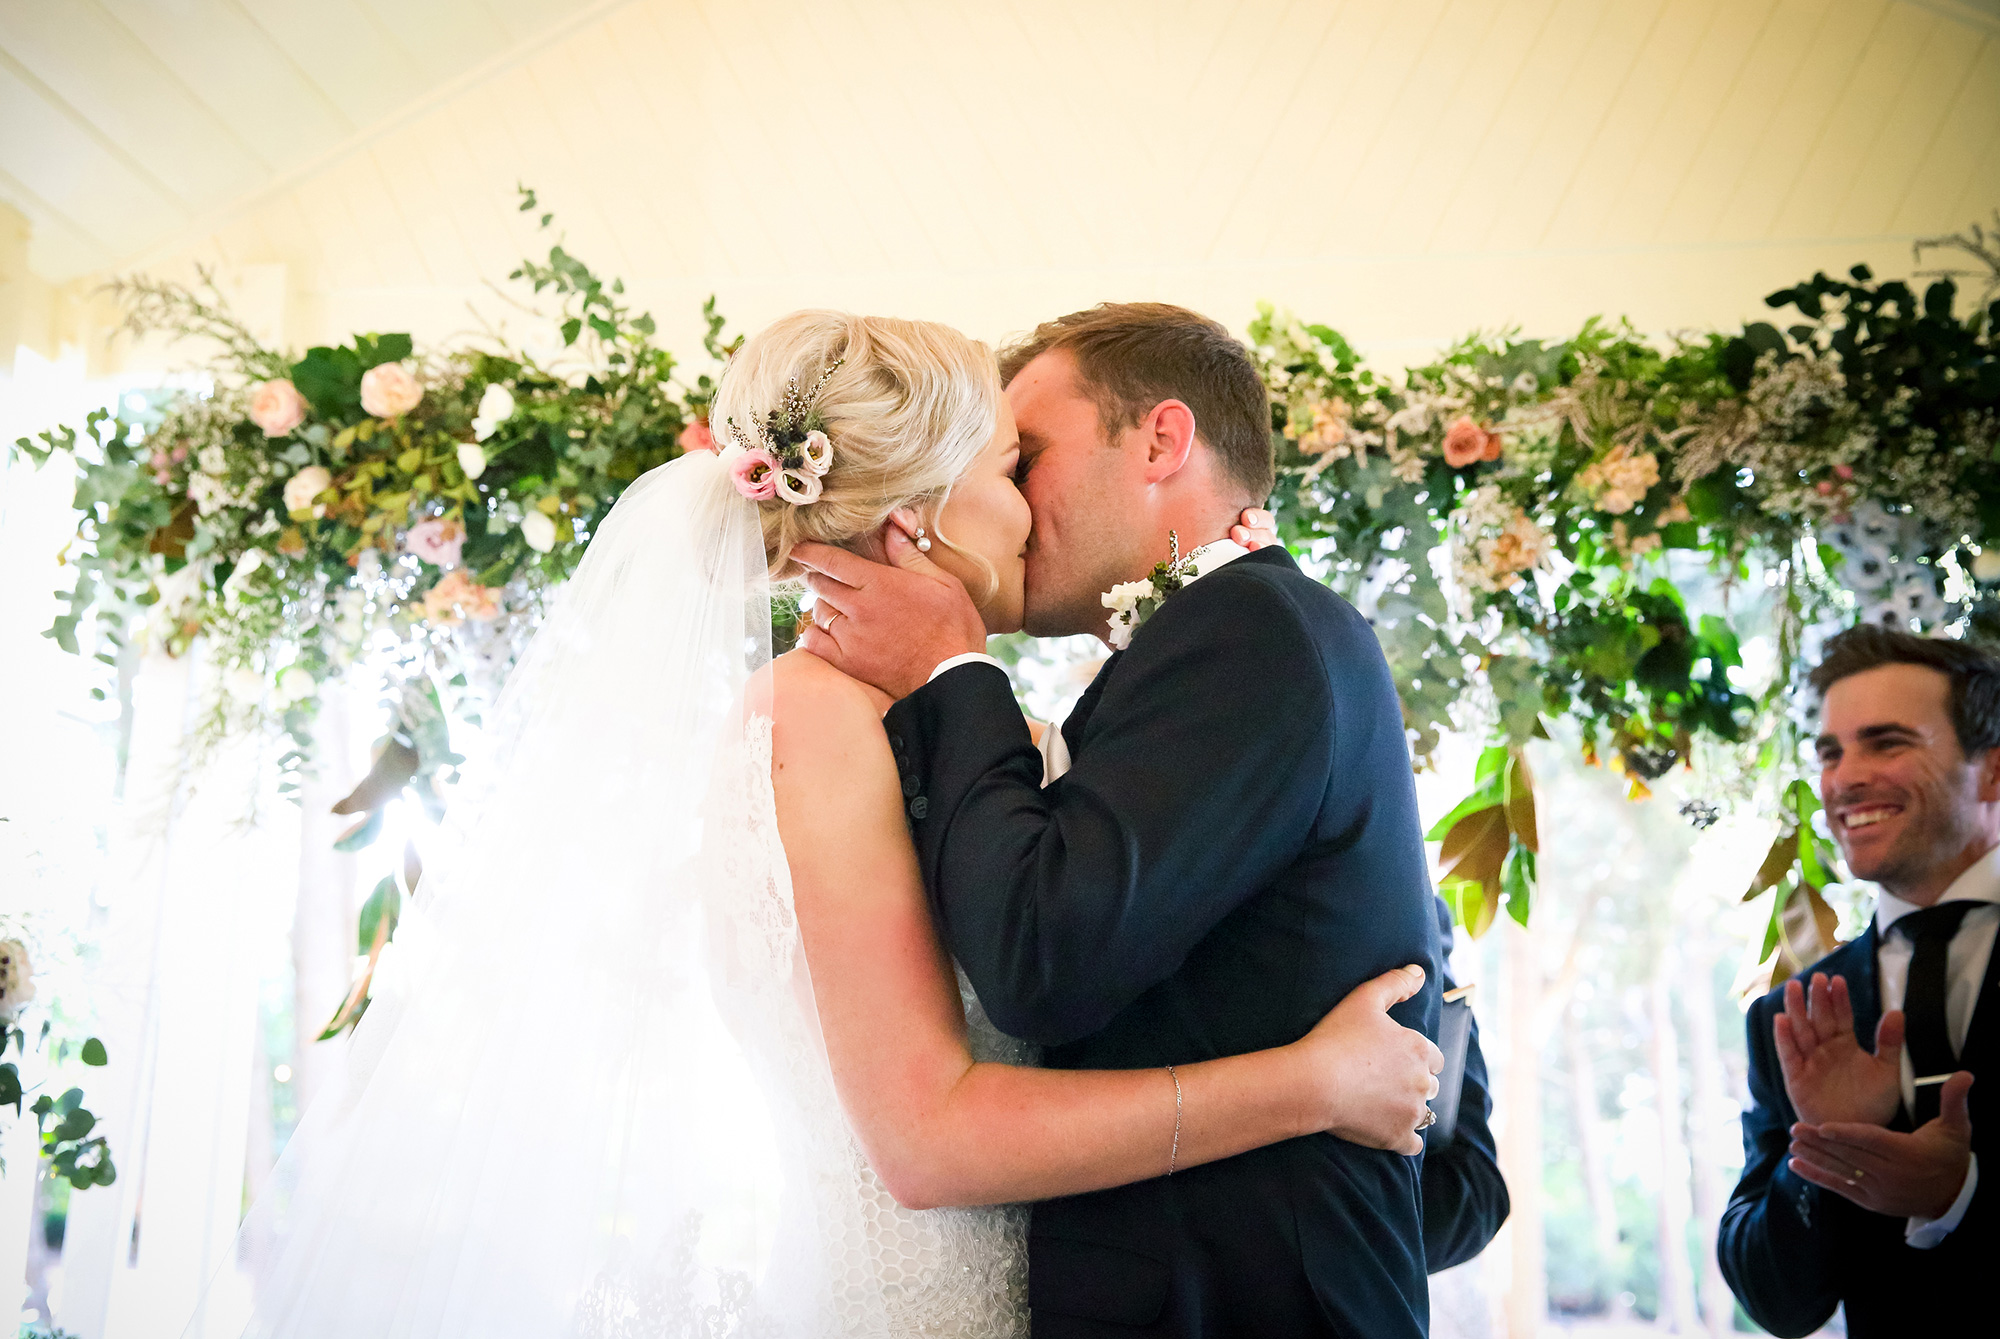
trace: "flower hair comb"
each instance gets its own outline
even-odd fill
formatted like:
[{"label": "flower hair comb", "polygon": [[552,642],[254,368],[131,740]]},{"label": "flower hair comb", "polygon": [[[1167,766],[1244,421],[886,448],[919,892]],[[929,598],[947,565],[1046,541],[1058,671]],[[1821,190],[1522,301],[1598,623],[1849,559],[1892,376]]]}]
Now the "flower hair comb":
[{"label": "flower hair comb", "polygon": [[824,478],[833,463],[833,449],[816,406],[817,398],[833,374],[844,364],[844,356],[827,366],[810,390],[801,392],[797,376],[790,379],[781,406],[750,425],[760,444],[750,447],[732,417],[725,424],[743,450],[731,464],[732,479],[739,493],[757,503],[780,497],[795,507],[812,504],[822,495]]}]

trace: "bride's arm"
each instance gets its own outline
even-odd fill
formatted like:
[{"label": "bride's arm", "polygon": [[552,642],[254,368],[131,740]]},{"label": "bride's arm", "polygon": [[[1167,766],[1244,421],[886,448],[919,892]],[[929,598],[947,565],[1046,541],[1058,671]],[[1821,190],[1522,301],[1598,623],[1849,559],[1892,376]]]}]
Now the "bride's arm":
[{"label": "bride's arm", "polygon": [[1018,1201],[1074,1194],[1154,1177],[1186,1167],[1321,1130],[1409,1154],[1421,1148],[1415,1132],[1439,1057],[1427,1040],[1387,1018],[1387,1006],[1415,991],[1422,973],[1409,968],[1363,986],[1299,1043],[1242,1056],[1179,1066],[1179,1150],[1175,1154],[1176,1086],[1166,1070],[1061,1071],[976,1063],[970,1057],[954,974],[933,927],[904,820],[898,776],[873,706],[854,682],[814,661],[779,669],[773,779],[812,988],[837,1088],[860,1143],[892,1194],[909,1207]]}]

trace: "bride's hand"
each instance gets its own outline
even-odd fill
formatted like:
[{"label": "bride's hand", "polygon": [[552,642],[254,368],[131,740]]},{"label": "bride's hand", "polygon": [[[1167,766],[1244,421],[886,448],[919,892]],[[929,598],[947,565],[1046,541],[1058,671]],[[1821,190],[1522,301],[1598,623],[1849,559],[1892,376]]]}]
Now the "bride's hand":
[{"label": "bride's hand", "polygon": [[1274,516],[1270,511],[1260,508],[1249,508],[1241,513],[1238,524],[1230,528],[1229,537],[1237,543],[1252,551],[1278,543]]},{"label": "bride's hand", "polygon": [[1436,1076],[1443,1067],[1443,1053],[1420,1032],[1397,1023],[1387,1012],[1392,1006],[1415,995],[1423,987],[1424,970],[1415,964],[1385,973],[1357,987],[1297,1044],[1307,1069],[1308,1130],[1327,1132],[1358,1144],[1414,1156],[1424,1147],[1416,1128],[1425,1118],[1428,1100],[1439,1092]]}]

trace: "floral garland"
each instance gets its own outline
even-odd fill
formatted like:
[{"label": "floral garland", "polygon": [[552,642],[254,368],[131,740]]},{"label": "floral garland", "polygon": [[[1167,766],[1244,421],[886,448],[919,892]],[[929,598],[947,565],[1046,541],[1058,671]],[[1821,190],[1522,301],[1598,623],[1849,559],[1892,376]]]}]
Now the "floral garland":
[{"label": "floral garland", "polygon": [[[1495,739],[1469,798],[1433,832],[1462,919],[1480,931],[1501,904],[1526,923],[1538,842],[1521,746],[1556,719],[1575,722],[1587,756],[1619,767],[1636,797],[1705,741],[1759,750],[1767,774],[1790,770],[1811,710],[1797,680],[1828,632],[1862,619],[1944,635],[2000,636],[2000,539],[2000,255],[1977,225],[1967,235],[1919,242],[1975,256],[1985,289],[1969,315],[1954,312],[1962,271],[1934,272],[1922,293],[1856,266],[1844,281],[1821,274],[1767,299],[1799,321],[1655,342],[1595,319],[1564,343],[1476,336],[1394,381],[1369,371],[1338,332],[1261,307],[1250,338],[1271,396],[1281,475],[1277,504],[1282,536],[1371,616],[1396,678],[1415,754],[1422,764],[1446,729],[1491,730]],[[1814,898],[1827,879],[1818,861],[1798,857],[1772,915],[1775,928],[1793,893]],[[1775,630],[1776,663],[1747,670],[1737,628]],[[1803,802],[1786,787],[1787,841],[1803,849]],[[1762,875],[1753,895],[1782,881]]]},{"label": "floral garland", "polygon": [[[291,735],[290,770],[306,763],[320,686],[360,660],[386,657],[397,663],[395,742],[420,758],[410,778],[421,788],[456,760],[438,728],[449,713],[436,688],[444,684],[473,706],[493,692],[539,615],[544,594],[571,573],[594,529],[632,479],[684,451],[714,449],[705,418],[714,387],[710,376],[679,382],[674,357],[653,343],[654,321],[622,304],[623,283],[603,281],[559,245],[510,276],[559,299],[561,349],[540,356],[493,339],[491,347],[416,357],[408,335],[361,335],[346,347],[315,347],[295,361],[264,347],[230,315],[206,274],[198,289],[135,281],[115,285],[132,329],[206,338],[220,346],[210,390],[170,394],[136,410],[91,414],[82,431],[61,427],[14,446],[38,464],[60,452],[76,462],[79,531],[66,556],[78,579],[50,633],[65,649],[113,656],[142,637],[176,655],[202,640],[213,668],[206,735],[277,722]],[[712,357],[726,356],[711,301],[706,344]]]},{"label": "floral garland", "polygon": [[[1538,843],[1522,745],[1559,719],[1576,723],[1587,755],[1620,768],[1636,797],[1705,742],[1760,750],[1767,773],[1787,770],[1810,713],[1795,680],[1827,631],[1863,618],[1953,635],[2000,635],[2000,300],[2000,254],[1979,228],[1918,244],[1975,256],[1986,288],[1971,313],[1956,313],[1960,272],[1933,272],[1923,292],[1856,267],[1845,280],[1820,275],[1768,298],[1797,321],[1655,341],[1598,320],[1563,342],[1476,336],[1394,379],[1369,370],[1339,332],[1261,307],[1250,340],[1271,397],[1283,538],[1371,616],[1385,649],[1420,764],[1446,729],[1490,729],[1498,751],[1481,764],[1474,792],[1441,829],[1446,883],[1476,930],[1502,905],[1525,922]],[[51,633],[69,650],[127,645],[136,629],[176,652],[203,638],[221,673],[214,728],[282,720],[302,764],[319,686],[368,654],[400,656],[396,727],[352,805],[357,843],[406,784],[435,806],[434,774],[454,764],[444,723],[496,682],[625,484],[681,451],[715,449],[706,421],[712,381],[679,382],[647,316],[631,314],[608,284],[558,246],[511,276],[560,299],[564,364],[504,345],[417,358],[407,335],[369,336],[292,361],[259,345],[210,293],[141,282],[119,286],[135,328],[208,336],[221,346],[213,389],[16,443],[37,462],[62,451],[78,463],[77,586]],[[744,450],[742,487],[804,504],[828,464],[801,413],[778,450]],[[1775,663],[1746,668],[1738,628],[1775,630]],[[1801,862],[1773,913],[1817,887]],[[705,345],[713,358],[727,356],[711,301]]]}]

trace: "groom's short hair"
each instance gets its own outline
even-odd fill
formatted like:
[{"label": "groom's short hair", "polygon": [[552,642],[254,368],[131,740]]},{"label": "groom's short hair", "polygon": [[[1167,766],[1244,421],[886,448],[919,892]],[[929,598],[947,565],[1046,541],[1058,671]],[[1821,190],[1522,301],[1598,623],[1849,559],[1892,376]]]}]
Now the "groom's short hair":
[{"label": "groom's short hair", "polygon": [[1809,686],[1821,696],[1842,679],[1889,664],[1913,664],[1943,673],[1948,679],[1948,709],[1962,753],[1969,759],[2000,745],[2000,658],[1990,646],[1968,641],[1921,636],[1865,622],[1828,639],[1822,660],[1808,675]]},{"label": "groom's short hair", "polygon": [[1185,308],[1162,303],[1107,303],[1046,322],[1000,354],[1003,386],[1041,354],[1063,349],[1073,356],[1080,391],[1095,403],[1106,438],[1136,424],[1164,399],[1179,399],[1193,412],[1198,437],[1215,453],[1227,478],[1241,486],[1251,503],[1262,504],[1275,484],[1270,402],[1260,377],[1244,346],[1220,323]]}]

